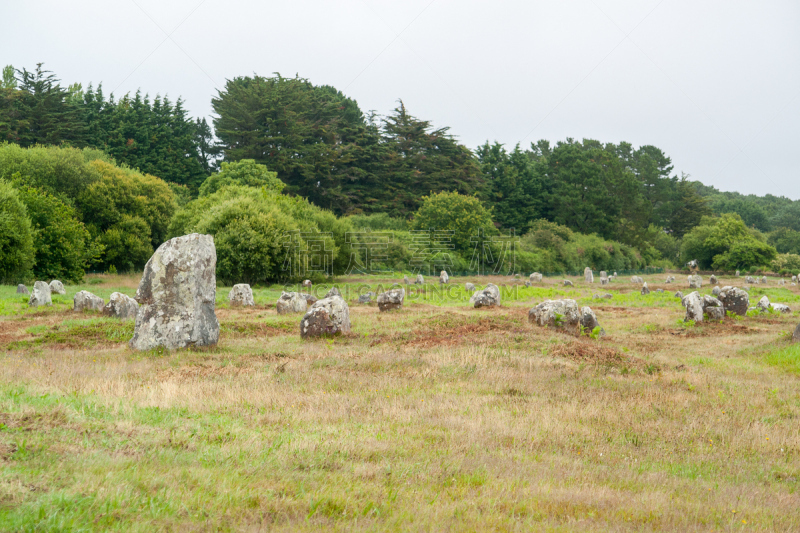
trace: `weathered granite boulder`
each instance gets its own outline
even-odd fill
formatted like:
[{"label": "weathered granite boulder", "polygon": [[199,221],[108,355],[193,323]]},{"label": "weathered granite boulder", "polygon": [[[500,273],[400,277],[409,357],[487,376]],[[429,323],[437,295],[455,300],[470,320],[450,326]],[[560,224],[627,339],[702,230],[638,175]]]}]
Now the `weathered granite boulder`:
[{"label": "weathered granite boulder", "polygon": [[566,286],[574,286],[573,282],[565,279],[564,281],[563,279],[563,285]]},{"label": "weathered granite boulder", "polygon": [[656,289],[656,292],[659,293],[664,293],[664,289],[658,288],[660,289]]},{"label": "weathered granite boulder", "polygon": [[757,310],[760,312],[767,312],[770,308],[770,302],[767,296],[765,294],[759,301],[756,305]]},{"label": "weathered granite boulder", "polygon": [[724,318],[725,314],[725,310],[721,301],[711,296],[702,296],[696,291],[691,293],[682,299],[682,303],[686,309],[686,314],[684,321],[692,320],[696,322],[702,322],[705,314],[709,319],[716,320],[720,320]]},{"label": "weathered granite boulder", "polygon": [[797,278],[798,279],[796,275],[793,275],[792,278],[792,282],[795,283],[797,282]]},{"label": "weathered granite boulder", "polygon": [[639,276],[632,276],[631,278],[631,282],[635,284],[643,284],[644,282],[643,278]]},{"label": "weathered granite boulder", "polygon": [[111,294],[108,302],[103,309],[103,315],[124,320],[135,320],[137,317],[139,306],[136,300],[124,294],[117,292]]},{"label": "weathered granite boulder", "polygon": [[593,294],[593,299],[609,299],[613,298],[613,295],[609,293],[608,293],[601,295],[597,294]]},{"label": "weathered granite boulder", "polygon": [[642,295],[646,295],[650,294],[651,291],[650,290],[648,287],[647,282],[644,282],[642,287],[641,292]]},{"label": "weathered granite boulder", "polygon": [[375,296],[375,292],[370,291],[366,293],[358,296],[358,303],[363,304],[369,304],[374,296]]},{"label": "weathered granite boulder", "polygon": [[33,287],[33,289],[28,302],[29,307],[36,307],[48,305],[52,305],[51,292],[50,286],[46,282],[40,281],[36,281]]},{"label": "weathered granite boulder", "polygon": [[675,297],[681,299],[683,298],[683,295],[681,291],[677,291],[675,294]]},{"label": "weathered granite boulder", "polygon": [[715,275],[713,274],[712,274],[709,279],[710,286],[711,285],[717,285],[718,283],[718,281]]},{"label": "weathered granite boulder", "polygon": [[303,293],[295,292],[287,292],[283,291],[276,303],[276,309],[278,314],[283,314],[302,313],[306,312],[307,306],[307,300]]},{"label": "weathered granite boulder", "polygon": [[795,329],[792,338],[793,342],[800,342],[800,323]]},{"label": "weathered granite boulder", "polygon": [[476,289],[475,285],[469,282],[465,284],[465,290],[469,293],[474,293]]},{"label": "weathered granite boulder", "polygon": [[416,277],[415,284],[422,285],[424,284],[424,277],[420,274],[419,273]]},{"label": "weathered granite boulder", "polygon": [[607,278],[608,276],[607,272],[605,271],[600,271],[599,276],[601,278]]},{"label": "weathered granite boulder", "polygon": [[447,284],[449,280],[449,276],[447,272],[444,270],[442,270],[439,277],[440,284]]},{"label": "weathered granite boulder", "polygon": [[130,343],[131,348],[138,350],[148,350],[160,347],[171,349],[193,346],[214,346],[219,340],[219,324],[214,310],[216,293],[216,252],[212,236],[195,233],[171,239],[160,246],[146,264],[142,278],[136,293],[136,300],[141,306],[136,316],[134,335]]},{"label": "weathered granite boulder", "polygon": [[721,289],[718,297],[726,310],[740,316],[745,316],[750,305],[748,293],[742,289],[730,286],[726,286]]},{"label": "weathered granite boulder", "polygon": [[605,277],[601,277],[600,279],[601,285],[608,285],[609,283],[609,278]]},{"label": "weathered granite boulder", "polygon": [[495,285],[489,282],[483,290],[477,291],[473,294],[469,301],[475,308],[486,307],[493,307],[501,304],[501,300],[500,289]]},{"label": "weathered granite boulder", "polygon": [[790,307],[787,305],[779,303],[772,303],[771,305],[771,309],[776,312],[778,312],[782,314],[789,314],[792,312]]},{"label": "weathered granite boulder", "polygon": [[528,280],[526,280],[524,284],[526,288],[527,287],[532,287],[532,283]]},{"label": "weathered granite boulder", "polygon": [[52,294],[66,295],[66,291],[64,286],[62,282],[58,280],[52,280],[49,285]]},{"label": "weathered granite boulder", "polygon": [[736,270],[736,274],[735,272],[736,277],[739,277],[740,275],[740,270]]},{"label": "weathered granite boulder", "polygon": [[311,290],[313,285],[311,280],[310,280],[307,279],[302,282],[302,289],[306,291],[310,291]]},{"label": "weathered granite boulder", "polygon": [[401,288],[397,288],[385,292],[378,295],[377,300],[379,310],[382,312],[402,309],[405,294],[405,290]]},{"label": "weathered granite boulder", "polygon": [[745,278],[745,282],[749,284],[756,284],[758,283],[754,278],[750,276],[746,276]]},{"label": "weathered granite boulder", "polygon": [[300,324],[301,337],[305,339],[314,337],[331,336],[349,332],[351,328],[349,313],[349,307],[337,289],[333,288],[327,293],[326,297],[317,301],[305,314]]},{"label": "weathered granite boulder", "polygon": [[712,290],[712,295],[716,297],[717,297],[720,295],[721,291],[722,290],[720,286],[715,286]]},{"label": "weathered granite boulder", "polygon": [[27,288],[24,284],[20,284],[17,286],[16,293],[17,294],[29,294],[29,292]]},{"label": "weathered granite boulder", "polygon": [[768,282],[768,278],[765,276],[764,275],[761,279],[761,283],[763,284],[767,284]]},{"label": "weathered granite boulder", "polygon": [[308,306],[312,305],[318,301],[318,298],[310,294],[306,293],[301,293],[301,294],[306,300]]},{"label": "weathered granite boulder", "polygon": [[83,311],[87,310],[96,311],[102,311],[105,303],[103,299],[87,291],[83,290],[75,294],[73,298],[73,311]]},{"label": "weathered granite boulder", "polygon": [[689,288],[692,289],[700,289],[702,286],[702,277],[698,275],[694,274],[696,275],[692,275],[688,276]]},{"label": "weathered granite boulder", "polygon": [[528,321],[543,327],[553,327],[578,336],[582,331],[587,334],[591,333],[594,328],[599,326],[595,313],[588,307],[579,308],[578,303],[570,299],[562,300],[548,300],[539,304],[528,312]]},{"label": "weathered granite boulder", "polygon": [[605,333],[603,329],[600,325],[594,312],[590,307],[584,306],[581,310],[581,324],[582,332],[588,335],[592,333],[595,328],[600,328],[600,335],[604,335]]},{"label": "weathered granite boulder", "polygon": [[407,275],[404,275],[404,283],[405,285],[409,285],[411,283]]},{"label": "weathered granite boulder", "polygon": [[537,283],[542,281],[543,277],[542,273],[535,272],[531,274],[529,280],[533,283]]},{"label": "weathered granite boulder", "polygon": [[576,335],[580,333],[580,327],[582,316],[581,310],[576,302],[570,299],[563,300],[547,300],[541,303],[529,310],[528,317],[529,322],[534,323],[542,327],[551,327],[569,332]]},{"label": "weathered granite boulder", "polygon": [[585,267],[584,272],[584,281],[588,283],[593,283],[594,281],[593,272],[591,268],[589,267]]},{"label": "weathered granite boulder", "polygon": [[778,285],[785,285],[786,283],[784,279],[780,279],[778,282]]},{"label": "weathered granite boulder", "polygon": [[228,300],[231,306],[254,306],[254,300],[252,290],[249,284],[237,284],[233,286],[228,295]]},{"label": "weathered granite boulder", "polygon": [[698,264],[697,260],[692,260],[687,263],[687,267],[691,269],[695,269],[698,268]]}]

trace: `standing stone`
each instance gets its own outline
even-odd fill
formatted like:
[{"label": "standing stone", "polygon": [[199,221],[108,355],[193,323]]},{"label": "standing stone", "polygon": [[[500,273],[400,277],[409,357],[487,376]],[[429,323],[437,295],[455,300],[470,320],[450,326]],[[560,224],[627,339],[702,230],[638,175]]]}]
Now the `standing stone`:
[{"label": "standing stone", "polygon": [[568,280],[564,279],[566,280],[563,280],[563,285],[566,286],[574,286],[572,281]]},{"label": "standing stone", "polygon": [[532,283],[528,280],[526,280],[525,283],[525,287],[532,287]]},{"label": "standing stone", "polygon": [[708,315],[709,319],[720,320],[724,318],[725,314],[725,310],[721,301],[710,296],[702,296],[696,291],[691,293],[682,299],[682,303],[686,309],[686,315],[683,321],[689,321],[702,322],[704,319],[704,315]]},{"label": "standing stone", "polygon": [[543,274],[536,272],[535,272],[531,274],[529,280],[533,283],[541,282],[543,278]]},{"label": "standing stone", "polygon": [[730,286],[726,286],[721,289],[718,297],[726,310],[740,316],[746,316],[749,306],[749,296],[747,292],[739,288]]},{"label": "standing stone", "polygon": [[28,302],[29,307],[37,307],[47,305],[47,306],[52,305],[50,286],[46,282],[40,281],[36,281],[33,287],[33,291]]},{"label": "standing stone", "polygon": [[798,276],[794,275],[792,277],[792,282],[795,283],[797,282],[797,277]]},{"label": "standing stone", "polygon": [[681,291],[677,291],[674,296],[677,298],[682,299],[683,297],[683,295]]},{"label": "standing stone", "polygon": [[378,295],[377,300],[378,306],[380,311],[383,312],[402,309],[405,294],[405,290],[401,288],[397,288],[385,292]]},{"label": "standing stone", "polygon": [[607,272],[605,271],[600,271],[600,273],[599,275],[601,279],[603,278],[607,278],[608,276]]},{"label": "standing stone", "polygon": [[787,305],[779,303],[772,303],[770,306],[772,310],[783,314],[789,314],[792,312],[790,307]]},{"label": "standing stone", "polygon": [[644,282],[643,278],[639,276],[632,276],[631,278],[631,282],[637,284],[643,284]]},{"label": "standing stone", "polygon": [[606,277],[601,277],[600,279],[601,285],[608,285],[609,283],[609,279]]},{"label": "standing stone", "polygon": [[539,304],[528,312],[528,321],[543,327],[551,327],[562,330],[578,336],[582,331],[587,334],[591,333],[594,328],[600,326],[593,311],[588,306],[580,309],[574,300],[566,299],[564,300],[548,300]]},{"label": "standing stone", "polygon": [[588,283],[593,283],[594,280],[593,273],[592,269],[589,267],[585,267],[584,272],[584,281]]},{"label": "standing stone", "polygon": [[117,292],[111,294],[108,302],[103,309],[103,315],[123,320],[135,320],[138,314],[139,306],[136,300],[124,294]]},{"label": "standing stone", "polygon": [[442,270],[439,278],[440,284],[447,284],[449,280],[449,278],[448,273],[444,270]]},{"label": "standing stone", "polygon": [[644,282],[643,286],[641,290],[641,294],[644,295],[649,295],[651,291],[650,290],[648,287],[647,282]]},{"label": "standing stone", "polygon": [[770,302],[767,296],[765,294],[759,301],[756,306],[757,310],[761,312],[767,312],[770,308]]},{"label": "standing stone", "polygon": [[424,285],[424,278],[421,273],[416,276],[415,284],[420,285]]},{"label": "standing stone", "polygon": [[311,280],[310,280],[307,279],[302,282],[302,289],[306,291],[310,291],[311,290],[313,285]]},{"label": "standing stone", "polygon": [[305,313],[307,308],[307,300],[303,294],[298,292],[287,292],[283,291],[276,303],[277,314]]},{"label": "standing stone", "polygon": [[94,311],[103,311],[104,300],[101,298],[87,291],[83,290],[75,294],[73,301],[73,311],[80,311],[89,310]]},{"label": "standing stone", "polygon": [[66,295],[66,291],[62,282],[58,280],[52,280],[49,285],[51,293],[62,295]]},{"label": "standing stone", "polygon": [[469,301],[475,308],[486,307],[493,307],[501,304],[501,300],[500,289],[495,285],[489,282],[484,289],[473,294]]},{"label": "standing stone", "polygon": [[601,336],[605,334],[604,330],[600,325],[596,316],[596,315],[590,307],[584,306],[581,310],[581,326],[582,332],[588,335],[592,333],[595,328],[600,328],[600,334]]},{"label": "standing stone", "polygon": [[694,274],[696,275],[692,275],[688,276],[689,286],[690,289],[700,289],[702,286],[702,277],[698,275]]},{"label": "standing stone", "polygon": [[712,295],[716,297],[717,297],[720,295],[721,291],[722,290],[720,286],[715,286],[712,290]]},{"label": "standing stone", "polygon": [[300,294],[305,298],[308,306],[312,305],[318,301],[318,298],[310,294],[304,293]]},{"label": "standing stone", "polygon": [[738,270],[736,270],[736,277],[739,277],[740,275],[740,271]]},{"label": "standing stone", "polygon": [[214,346],[219,340],[219,324],[214,309],[216,293],[216,253],[212,235],[193,234],[174,238],[162,244],[146,264],[142,278],[136,293],[136,300],[142,306],[137,314],[134,335],[129,345],[136,350],[148,350],[160,347],[171,349],[193,346]]},{"label": "standing stone", "polygon": [[750,276],[746,276],[745,278],[745,282],[752,285],[753,284],[757,284],[756,280],[752,277]]},{"label": "standing stone", "polygon": [[468,282],[468,283],[465,284],[465,290],[469,293],[471,294],[475,292],[476,289],[474,284]]},{"label": "standing stone", "polygon": [[19,284],[17,287],[16,293],[19,294],[29,294],[29,292],[27,288],[24,284]]},{"label": "standing stone", "polygon": [[778,282],[778,285],[785,285],[786,283],[784,279],[780,279]]},{"label": "standing stone", "polygon": [[254,306],[254,300],[252,290],[249,284],[237,284],[232,287],[228,295],[228,299],[231,306]]},{"label": "standing stone", "polygon": [[410,281],[407,275],[404,275],[404,283],[405,285],[409,285],[410,283]]},{"label": "standing stone", "polygon": [[715,275],[712,274],[709,279],[709,283],[712,285],[717,285],[718,281]]},{"label": "standing stone", "polygon": [[792,341],[796,343],[800,341],[800,323],[795,329],[792,337]]},{"label": "standing stone", "polygon": [[768,280],[766,276],[763,276],[761,279],[761,283],[763,284],[767,284],[768,282]]},{"label": "standing stone", "polygon": [[337,335],[350,332],[351,326],[349,315],[349,307],[337,289],[333,287],[323,299],[317,301],[305,314],[300,324],[300,332],[303,339],[314,337]]},{"label": "standing stone", "polygon": [[358,296],[358,303],[363,304],[369,304],[374,296],[375,296],[375,292],[370,291],[366,293]]}]

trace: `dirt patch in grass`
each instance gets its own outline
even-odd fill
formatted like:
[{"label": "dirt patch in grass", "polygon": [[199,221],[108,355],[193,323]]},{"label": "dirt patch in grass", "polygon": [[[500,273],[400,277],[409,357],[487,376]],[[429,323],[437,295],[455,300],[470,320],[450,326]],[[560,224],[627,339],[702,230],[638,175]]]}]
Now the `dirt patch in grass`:
[{"label": "dirt patch in grass", "polygon": [[0,427],[6,426],[9,429],[20,431],[46,431],[58,427],[80,430],[83,428],[69,422],[65,413],[59,410],[43,413],[10,413],[0,412]]},{"label": "dirt patch in grass", "polygon": [[574,340],[574,341],[556,345],[549,349],[548,355],[554,357],[559,357],[578,362],[604,366],[611,366],[623,368],[630,368],[643,369],[648,366],[643,361],[622,352],[615,347],[607,346],[597,342],[581,340]]},{"label": "dirt patch in grass", "polygon": [[529,328],[525,327],[519,319],[512,317],[509,313],[478,317],[453,313],[435,315],[427,319],[410,332],[377,337],[372,341],[371,346],[388,342],[396,342],[408,346],[427,347],[466,344],[473,344],[477,342],[485,342],[490,339],[492,334],[504,334],[529,332]]},{"label": "dirt patch in grass", "polygon": [[271,325],[261,322],[235,321],[228,321],[220,324],[220,338],[232,338],[262,336],[270,336],[285,335],[299,332],[299,328],[298,324],[289,324]]},{"label": "dirt patch in grass", "polygon": [[253,373],[256,369],[251,366],[227,365],[223,366],[209,365],[192,365],[166,369],[159,371],[156,375],[157,381],[165,381],[169,380],[182,381],[193,381],[217,378],[222,377],[236,377]]},{"label": "dirt patch in grass", "polygon": [[746,335],[758,333],[762,331],[760,328],[756,328],[731,320],[725,320],[721,322],[704,322],[698,323],[692,328],[677,328],[666,331],[673,336],[684,336],[689,338],[696,337],[722,336],[739,335]]}]

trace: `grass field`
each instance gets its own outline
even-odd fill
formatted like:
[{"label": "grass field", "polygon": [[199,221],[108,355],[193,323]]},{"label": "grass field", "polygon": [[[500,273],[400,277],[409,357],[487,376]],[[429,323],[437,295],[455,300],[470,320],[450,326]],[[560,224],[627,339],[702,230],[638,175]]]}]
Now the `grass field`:
[{"label": "grass field", "polygon": [[[659,276],[644,276],[651,289],[665,288],[664,294],[639,295],[638,287],[620,279],[606,288],[574,278],[575,287],[564,289],[554,277],[533,288],[507,285],[502,308],[479,310],[469,308],[463,282],[486,283],[484,279],[455,278],[448,296],[428,286],[425,294],[410,295],[402,312],[380,314],[376,306],[353,304],[357,291],[389,286],[394,279],[340,279],[348,294],[353,332],[339,338],[301,341],[298,316],[277,316],[275,306],[281,287],[254,289],[256,309],[229,309],[226,288],[217,288],[220,345],[206,350],[136,353],[127,347],[134,325],[71,311],[73,294],[84,288],[107,299],[115,289],[133,296],[139,278],[120,276],[89,276],[85,285],[72,286],[47,309],[30,309],[14,287],[0,287],[0,531],[477,531],[800,531],[800,347],[789,342],[798,314],[756,316],[688,327],[679,323],[685,313],[674,291],[688,291],[684,276],[670,286]],[[577,339],[527,323],[527,310],[546,298],[572,297],[595,310],[607,336]],[[763,295],[800,310],[798,287],[777,287],[775,280],[751,290],[751,306]],[[613,293],[611,300],[592,300],[593,293]],[[741,280],[722,278],[723,286]]]}]

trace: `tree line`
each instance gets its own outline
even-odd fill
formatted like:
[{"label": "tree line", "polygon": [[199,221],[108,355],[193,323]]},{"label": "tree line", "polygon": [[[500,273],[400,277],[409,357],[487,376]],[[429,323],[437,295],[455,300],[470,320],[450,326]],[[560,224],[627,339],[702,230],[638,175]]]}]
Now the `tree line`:
[{"label": "tree line", "polygon": [[[66,87],[40,64],[32,71],[5,67],[0,88],[0,159],[0,177],[7,197],[14,196],[28,214],[34,272],[72,272],[61,277],[78,279],[86,268],[126,270],[140,268],[153,249],[172,233],[191,230],[224,233],[229,244],[247,234],[271,254],[261,270],[229,262],[230,279],[277,280],[275,232],[308,229],[296,217],[311,217],[314,227],[334,227],[334,218],[350,228],[412,231],[433,207],[453,203],[435,223],[454,227],[463,222],[447,221],[448,209],[471,197],[485,232],[519,234],[526,270],[581,270],[580,264],[621,269],[648,265],[673,266],[697,258],[704,268],[794,267],[792,255],[800,253],[800,203],[781,197],[725,193],[675,173],[670,158],[657,147],[568,139],[554,143],[544,140],[511,149],[488,141],[473,151],[458,142],[447,128],[413,116],[402,101],[387,116],[362,111],[356,101],[331,86],[318,86],[303,78],[247,76],[230,79],[212,100],[213,122],[189,117],[181,100],[143,94],[105,95],[102,86],[73,84]],[[401,236],[386,267],[403,269],[409,262],[408,236]],[[47,235],[52,217],[75,222],[60,226],[73,240]],[[211,208],[219,203],[229,215],[211,225]],[[736,242],[720,242],[718,226],[738,236]],[[469,250],[454,250],[455,263],[464,266]],[[244,201],[253,212],[245,217]],[[346,250],[343,241],[333,247]]]}]

